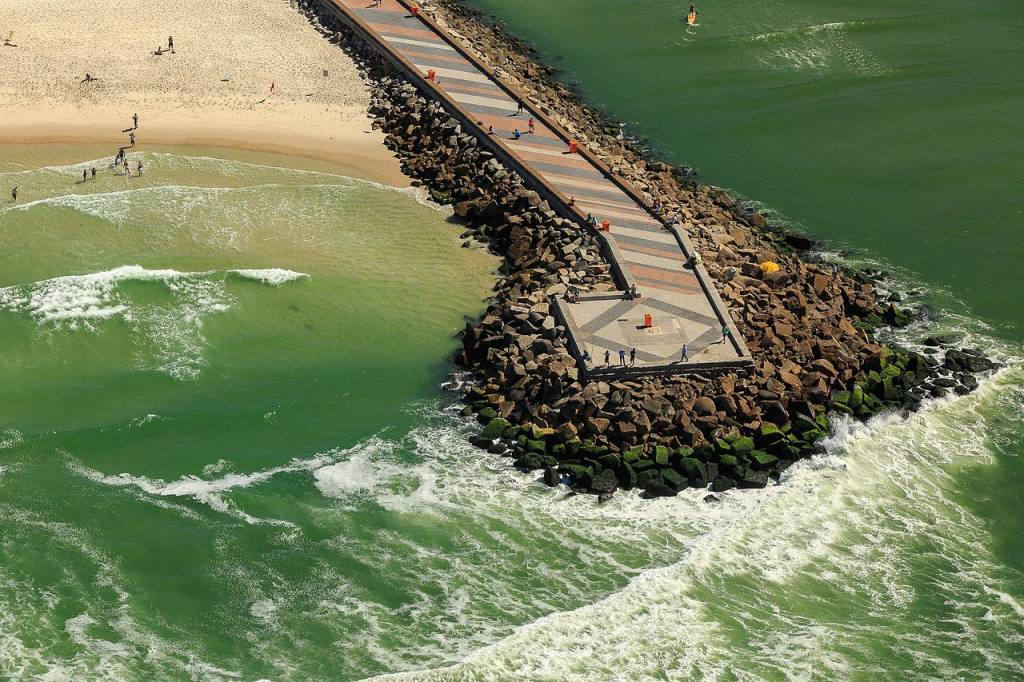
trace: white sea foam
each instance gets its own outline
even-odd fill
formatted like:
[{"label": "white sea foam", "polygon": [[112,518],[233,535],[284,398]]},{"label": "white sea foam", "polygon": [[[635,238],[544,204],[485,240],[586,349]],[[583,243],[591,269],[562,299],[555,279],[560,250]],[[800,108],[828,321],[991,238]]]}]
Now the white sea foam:
[{"label": "white sea foam", "polygon": [[295,527],[291,522],[275,519],[258,518],[243,511],[232,501],[224,496],[228,492],[257,485],[283,473],[306,471],[311,471],[332,460],[332,453],[305,459],[295,459],[284,465],[248,473],[230,473],[215,479],[208,479],[193,475],[188,475],[172,482],[126,473],[107,475],[76,462],[69,462],[69,468],[74,472],[96,482],[115,487],[132,487],[148,496],[160,498],[191,498],[206,505],[215,511],[238,518],[250,524],[265,524]]},{"label": "white sea foam", "polygon": [[258,281],[271,286],[277,286],[300,279],[309,278],[308,274],[293,271],[279,268],[271,268],[267,269],[238,269],[229,271],[244,278]]},{"label": "white sea foam", "polygon": [[22,443],[24,439],[22,434],[18,431],[13,429],[6,429],[1,431],[0,432],[0,450],[12,449]]},{"label": "white sea foam", "polygon": [[271,621],[277,608],[277,604],[273,600],[267,599],[263,599],[253,603],[250,608],[250,614],[255,618],[262,621],[267,622]]},{"label": "white sea foam", "polygon": [[[127,323],[140,341],[137,345],[140,364],[180,380],[196,379],[203,364],[203,350],[206,344],[202,329],[206,317],[228,311],[234,300],[224,284],[228,274],[275,287],[309,276],[304,273],[278,268],[193,272],[183,272],[171,269],[150,269],[137,265],[124,265],[110,270],[80,275],[70,275],[0,289],[0,312],[4,311],[30,315],[41,326],[67,331],[83,329],[95,330],[102,321],[118,318]],[[154,304],[135,305],[121,287],[127,282],[159,282],[173,297],[174,305]]]},{"label": "white sea foam", "polygon": [[[1024,675],[1022,661],[1006,655],[1010,648],[987,646],[988,638],[1005,636],[975,616],[979,606],[1019,616],[1020,603],[997,584],[984,522],[958,502],[955,482],[961,469],[988,463],[986,413],[1024,378],[1020,369],[1011,369],[984,383],[974,395],[935,401],[906,421],[888,414],[865,424],[841,422],[827,445],[827,454],[791,468],[782,485],[762,491],[725,494],[718,516],[704,531],[689,535],[677,563],[641,573],[624,589],[581,609],[547,615],[449,668],[394,676],[400,679],[674,679],[845,676],[856,670],[875,676],[885,675],[884,663],[848,656],[864,646],[864,638],[913,658],[933,677],[957,676],[959,651],[986,656],[989,671],[998,676]],[[940,585],[960,630],[951,632],[940,623],[917,622],[911,636],[900,613],[915,601],[921,580]],[[685,500],[657,510],[675,522],[686,523]],[[1017,395],[1016,414],[1024,412],[1024,397]],[[838,623],[829,613],[847,613]]]},{"label": "white sea foam", "polygon": [[821,74],[839,72],[852,74],[859,77],[877,77],[892,74],[892,69],[848,36],[850,30],[862,26],[864,22],[828,22],[794,29],[762,33],[752,36],[747,40],[765,45],[765,51],[758,60],[765,66],[774,70],[814,71]]}]

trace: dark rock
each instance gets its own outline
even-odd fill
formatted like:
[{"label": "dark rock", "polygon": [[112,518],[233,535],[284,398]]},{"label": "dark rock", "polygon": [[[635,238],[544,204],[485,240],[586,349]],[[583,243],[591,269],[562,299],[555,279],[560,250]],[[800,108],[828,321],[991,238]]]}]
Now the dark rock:
[{"label": "dark rock", "polygon": [[712,492],[724,492],[732,489],[736,487],[736,482],[731,478],[724,476],[718,476],[712,483]]},{"label": "dark rock", "polygon": [[738,487],[746,489],[758,488],[762,488],[766,486],[768,481],[768,473],[765,471],[759,471],[749,470],[743,478],[739,482]]}]

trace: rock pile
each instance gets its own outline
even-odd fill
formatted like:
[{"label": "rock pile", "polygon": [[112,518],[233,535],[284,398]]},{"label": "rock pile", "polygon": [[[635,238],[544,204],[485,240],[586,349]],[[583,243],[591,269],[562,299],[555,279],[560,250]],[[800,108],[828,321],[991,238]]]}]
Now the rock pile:
[{"label": "rock pile", "polygon": [[[542,78],[548,71],[530,61],[514,43],[447,1],[434,10],[506,76],[531,92],[534,104],[563,123],[662,212],[674,215],[696,244],[756,362],[753,373],[611,381],[588,380],[566,348],[565,332],[551,312],[551,298],[570,291],[599,292],[616,288],[596,237],[584,227],[561,217],[437,102],[425,96],[346,31],[333,17],[312,15],[320,29],[362,61],[373,92],[371,114],[408,173],[467,222],[465,237],[485,240],[505,261],[494,295],[478,323],[466,325],[455,361],[472,370],[475,381],[465,389],[466,415],[476,415],[485,428],[472,442],[488,451],[511,456],[519,469],[543,471],[543,482],[607,496],[619,489],[642,488],[647,497],[671,496],[688,487],[725,489],[762,487],[798,459],[816,451],[816,444],[829,430],[828,414],[838,412],[864,419],[882,410],[913,409],[926,397],[975,388],[974,373],[992,369],[992,363],[974,352],[949,350],[942,362],[925,355],[894,350],[874,341],[876,327],[905,325],[910,315],[893,304],[880,305],[871,277],[802,260],[797,249],[811,247],[809,240],[770,229],[762,215],[741,210],[725,192],[698,183],[677,168],[644,159],[562,86]],[[766,260],[779,264],[777,272],[760,267]]]}]

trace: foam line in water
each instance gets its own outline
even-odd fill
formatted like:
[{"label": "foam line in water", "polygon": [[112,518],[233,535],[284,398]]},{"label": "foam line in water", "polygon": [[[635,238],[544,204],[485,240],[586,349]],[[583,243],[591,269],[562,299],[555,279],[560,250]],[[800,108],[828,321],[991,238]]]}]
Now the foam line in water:
[{"label": "foam line in water", "polygon": [[[969,396],[939,400],[905,420],[886,414],[866,424],[844,423],[827,443],[827,454],[794,466],[781,486],[754,493],[727,494],[722,508],[727,510],[708,531],[688,540],[675,564],[641,573],[623,589],[587,607],[545,616],[450,667],[384,677],[391,679],[601,679],[681,678],[728,674],[744,680],[778,676],[848,675],[859,664],[843,653],[859,648],[861,620],[808,622],[808,613],[864,609],[877,612],[871,636],[886,647],[921,661],[922,668],[940,677],[957,676],[959,652],[986,654],[990,672],[1013,676],[1024,674],[1022,663],[990,650],[985,638],[999,636],[997,629],[982,631],[972,616],[978,605],[1019,618],[1020,605],[1000,578],[982,520],[957,500],[956,478],[961,468],[988,464],[986,414],[1024,379],[1019,367],[1003,371]],[[957,622],[972,623],[974,638],[960,638],[938,624],[920,623],[924,635],[917,641],[908,636],[898,606],[914,602],[917,581],[924,578],[940,586]],[[1024,396],[1017,394],[1014,410],[1024,415]],[[897,610],[891,629],[882,619]],[[806,600],[800,608],[789,603]]]}]

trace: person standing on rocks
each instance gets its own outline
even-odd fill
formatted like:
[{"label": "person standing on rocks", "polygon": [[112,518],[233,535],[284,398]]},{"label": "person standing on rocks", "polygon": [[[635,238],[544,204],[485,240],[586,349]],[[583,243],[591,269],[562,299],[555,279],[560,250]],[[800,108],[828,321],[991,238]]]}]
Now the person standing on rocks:
[{"label": "person standing on rocks", "polygon": [[621,367],[626,367],[626,353],[625,349],[621,348],[618,351],[619,358]]}]

